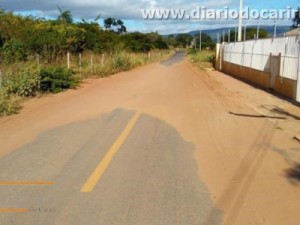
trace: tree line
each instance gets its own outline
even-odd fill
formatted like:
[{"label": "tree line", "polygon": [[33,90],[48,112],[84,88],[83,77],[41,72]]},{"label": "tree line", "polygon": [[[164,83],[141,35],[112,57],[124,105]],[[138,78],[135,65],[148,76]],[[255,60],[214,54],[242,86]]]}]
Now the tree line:
[{"label": "tree line", "polygon": [[16,15],[12,12],[0,11],[0,51],[2,62],[11,63],[18,61],[26,61],[30,56],[38,54],[51,62],[55,61],[62,57],[68,52],[76,54],[88,50],[97,53],[111,53],[120,51],[141,52],[147,52],[153,49],[167,49],[168,45],[163,37],[156,32],[146,34],[138,32],[128,33],[123,21],[118,19],[110,18],[105,19],[103,28],[99,23],[99,17],[92,21],[87,21],[83,19],[79,22],[74,23],[71,12],[59,10],[59,17],[55,20],[49,20],[42,18],[38,18],[31,16],[26,16]]}]

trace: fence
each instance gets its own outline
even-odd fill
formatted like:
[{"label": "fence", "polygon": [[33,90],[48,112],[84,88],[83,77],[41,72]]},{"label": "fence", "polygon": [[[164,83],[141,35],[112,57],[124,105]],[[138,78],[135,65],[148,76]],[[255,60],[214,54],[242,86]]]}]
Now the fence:
[{"label": "fence", "polygon": [[[300,78],[299,74],[300,66],[300,35],[292,36],[275,38],[252,40],[242,42],[226,43],[221,46],[220,59],[220,64],[231,64],[232,66],[237,65],[244,68],[252,70],[260,71],[268,75],[269,75],[268,82],[270,83],[272,90],[276,85],[276,79],[280,79],[281,85],[285,81],[291,83],[289,89],[293,88],[295,90],[289,90],[289,97],[293,94],[293,98],[300,102]],[[277,74],[271,74],[274,70],[274,66],[278,66],[278,70]],[[247,75],[251,80],[251,71]],[[279,60],[274,61],[277,56]]]},{"label": "fence", "polygon": [[37,67],[38,69],[48,67],[59,67],[71,69],[76,73],[78,77],[85,78],[92,76],[105,76],[133,68],[137,66],[162,59],[172,52],[168,50],[153,50],[150,52],[125,52],[127,51],[117,52],[95,53],[87,51],[82,53],[74,54],[67,52],[58,56],[57,56],[29,55],[25,61],[3,62],[0,57],[0,88],[1,88],[3,81],[8,78],[11,74],[16,74],[21,71]]}]

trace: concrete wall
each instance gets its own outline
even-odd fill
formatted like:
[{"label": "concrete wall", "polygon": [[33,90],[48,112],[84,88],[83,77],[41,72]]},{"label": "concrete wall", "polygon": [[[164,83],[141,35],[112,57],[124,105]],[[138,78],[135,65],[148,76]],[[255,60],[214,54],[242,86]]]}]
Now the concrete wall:
[{"label": "concrete wall", "polygon": [[246,67],[241,66],[223,61],[222,66],[222,71],[228,74],[238,78],[242,80],[246,81],[261,87],[264,88],[268,89],[269,88],[270,80],[270,76],[268,73],[261,71],[253,69]]},{"label": "concrete wall", "polygon": [[296,100],[297,81],[296,81],[281,77],[278,74],[275,78],[274,87],[271,87],[271,77],[270,73],[253,69],[230,63],[223,61],[222,62],[222,72],[223,72],[237,78],[253,84],[265,89],[271,89],[280,94],[291,99]]},{"label": "concrete wall", "polygon": [[275,78],[275,82],[274,91],[286,97],[296,100],[296,95],[297,83],[296,81],[285,78],[282,78],[278,76]]}]

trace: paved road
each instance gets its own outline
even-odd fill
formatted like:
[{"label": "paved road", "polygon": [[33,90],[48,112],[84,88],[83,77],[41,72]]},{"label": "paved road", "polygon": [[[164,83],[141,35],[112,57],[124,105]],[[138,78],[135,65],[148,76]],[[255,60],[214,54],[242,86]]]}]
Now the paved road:
[{"label": "paved road", "polygon": [[[201,225],[213,211],[213,224],[220,224],[222,213],[213,204],[206,186],[199,178],[197,172],[197,165],[193,155],[194,145],[185,141],[177,131],[167,123],[146,114],[135,111],[119,108],[99,118],[72,123],[43,132],[32,142],[18,149],[7,155],[0,160],[0,203],[2,210],[12,211],[16,210],[21,212],[0,212],[0,224],[6,225],[13,224],[19,225],[90,224],[154,225],[159,224],[165,225],[190,224]],[[161,63],[169,66],[182,60],[184,53],[180,53],[171,59]],[[100,167],[101,172],[97,171]]]},{"label": "paved road", "polygon": [[299,209],[300,202],[299,181],[299,167],[296,163],[300,155],[299,144],[288,137],[281,128],[278,116],[267,116],[254,108],[250,100],[253,94],[256,99],[265,98],[265,106],[269,99],[275,98],[222,74],[209,75],[192,67],[184,57],[184,53],[180,52],[164,62],[143,66],[137,69],[106,78],[87,80],[79,89],[28,101],[20,114],[7,118],[0,118],[0,225],[65,225],[83,224],[174,225],[221,225],[265,225],[300,224]]}]

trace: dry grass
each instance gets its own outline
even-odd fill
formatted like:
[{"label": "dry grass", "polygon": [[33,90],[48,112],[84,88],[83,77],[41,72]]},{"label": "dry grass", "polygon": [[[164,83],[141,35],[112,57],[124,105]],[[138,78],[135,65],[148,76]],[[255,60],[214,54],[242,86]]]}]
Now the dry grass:
[{"label": "dry grass", "polygon": [[209,50],[205,50],[200,52],[201,51],[195,51],[193,50],[189,52],[188,55],[191,62],[202,70],[209,70],[213,68],[212,59],[214,55],[214,51]]},{"label": "dry grass", "polygon": [[[70,55],[70,69],[75,72],[75,76],[80,80],[92,77],[106,77],[122,71],[126,71],[145,64],[163,60],[171,55],[172,51],[154,51],[150,53],[135,53],[121,52],[113,54],[94,54],[90,52],[87,52],[81,55]],[[57,60],[56,62],[49,63],[45,60],[44,60],[39,57],[35,56],[30,58],[27,62],[22,62],[6,65],[1,65],[0,86],[0,116],[13,114],[18,112],[23,97],[17,95],[11,91],[15,86],[25,88],[20,84],[26,84],[25,87],[27,88],[28,79],[24,81],[23,73],[19,71],[29,71],[29,78],[34,77],[38,83],[40,74],[37,72],[43,68],[52,67],[60,67],[67,68],[67,56]],[[33,70],[32,68],[38,68]]]}]

